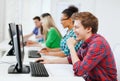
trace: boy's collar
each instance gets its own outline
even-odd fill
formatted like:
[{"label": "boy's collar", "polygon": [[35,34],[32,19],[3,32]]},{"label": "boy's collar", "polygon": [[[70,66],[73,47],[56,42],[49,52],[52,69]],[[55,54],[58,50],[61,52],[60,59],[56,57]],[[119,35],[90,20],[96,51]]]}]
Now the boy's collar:
[{"label": "boy's collar", "polygon": [[88,43],[92,41],[92,39],[98,34],[92,34],[89,38],[84,41],[87,43]]}]

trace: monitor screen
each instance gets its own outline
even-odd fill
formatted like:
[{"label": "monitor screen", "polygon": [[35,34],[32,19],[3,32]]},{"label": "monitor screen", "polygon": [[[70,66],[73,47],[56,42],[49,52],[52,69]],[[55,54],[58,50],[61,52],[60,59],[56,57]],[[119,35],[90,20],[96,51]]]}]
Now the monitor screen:
[{"label": "monitor screen", "polygon": [[16,33],[16,32],[15,28],[16,30],[15,26],[16,27],[15,23],[9,23],[9,30],[10,42],[10,43],[8,44],[13,45],[13,37]]},{"label": "monitor screen", "polygon": [[18,33],[19,42],[18,42],[20,46],[21,61],[23,62],[24,56],[24,45],[23,38],[22,25],[20,24],[18,25],[16,25],[16,26],[18,30],[16,31],[20,33]]},{"label": "monitor screen", "polygon": [[16,25],[15,27],[15,23],[9,23],[9,31],[11,36],[14,36],[16,34],[15,29]]},{"label": "monitor screen", "polygon": [[22,32],[22,26],[18,25],[16,25],[16,35],[13,36],[14,47],[16,59],[17,59],[17,69],[18,67],[19,71],[22,71],[22,66],[23,68],[22,64],[23,65],[24,51],[23,37]]}]

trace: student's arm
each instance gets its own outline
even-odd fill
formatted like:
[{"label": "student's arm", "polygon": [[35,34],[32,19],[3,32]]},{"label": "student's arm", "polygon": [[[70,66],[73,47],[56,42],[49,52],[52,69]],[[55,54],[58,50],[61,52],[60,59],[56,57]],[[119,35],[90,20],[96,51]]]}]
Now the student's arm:
[{"label": "student's arm", "polygon": [[53,56],[66,57],[66,56],[63,51],[60,50],[56,51],[58,50],[54,51],[51,52],[51,49],[47,48],[45,48],[41,50],[40,53],[42,53],[46,55]]},{"label": "student's arm", "polygon": [[24,40],[25,38],[26,40],[34,34],[32,33],[29,34],[24,36]]},{"label": "student's arm", "polygon": [[98,42],[93,42],[90,47],[89,47],[86,55],[83,60],[84,61],[80,61],[74,48],[74,44],[73,46],[70,42],[75,40],[73,39],[69,39],[68,42],[71,55],[71,59],[73,64],[73,68],[75,75],[81,76],[93,69],[95,67],[96,67],[97,64],[104,58],[105,58],[106,54],[105,52],[105,48],[103,44],[101,43],[103,42],[100,42],[96,41]]},{"label": "student's arm", "polygon": [[52,48],[54,49],[48,48],[44,48],[40,50],[41,53],[50,52],[58,52],[62,50],[59,48]]},{"label": "student's arm", "polygon": [[77,42],[77,41],[73,39],[75,38],[70,38],[67,40],[67,44],[70,51],[72,63],[74,64],[75,63],[78,61],[79,61],[79,59],[75,50],[75,45]]},{"label": "student's arm", "polygon": [[68,62],[67,57],[63,57],[65,58],[52,59],[39,58],[35,61],[43,60],[43,61],[39,63],[48,64],[68,64]]},{"label": "student's arm", "polygon": [[58,52],[62,50],[59,48],[54,48],[49,50],[51,51],[49,52]]},{"label": "student's arm", "polygon": [[41,35],[37,35],[34,37],[39,38],[43,38],[43,35],[39,34]]},{"label": "student's arm", "polygon": [[52,56],[65,57],[66,57],[66,56],[63,51],[60,51],[56,52],[48,52],[48,55]]}]

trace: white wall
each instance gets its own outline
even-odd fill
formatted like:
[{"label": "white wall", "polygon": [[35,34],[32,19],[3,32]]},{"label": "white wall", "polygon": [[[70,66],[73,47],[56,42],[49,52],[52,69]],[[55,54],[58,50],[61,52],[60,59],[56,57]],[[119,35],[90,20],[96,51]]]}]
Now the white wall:
[{"label": "white wall", "polygon": [[113,49],[119,42],[120,44],[120,36],[119,38],[120,32],[120,8],[119,10],[120,6],[120,0],[97,0],[96,5],[96,14],[99,20],[99,33],[106,37],[106,38],[109,42]]},{"label": "white wall", "polygon": [[47,13],[45,12],[51,13],[51,7],[52,3],[50,2],[53,0],[42,0],[42,7],[41,5],[42,9],[42,13]]},{"label": "white wall", "polygon": [[19,23],[21,19],[21,15],[20,12],[21,14],[20,10],[21,12],[20,7],[20,0],[10,0],[12,1],[8,0],[4,0],[6,1],[5,6],[5,21],[6,19],[5,24],[5,35],[4,35],[6,40],[7,39],[9,38],[8,31],[8,23],[15,22],[15,23]]},{"label": "white wall", "polygon": [[3,41],[4,37],[3,35],[4,33],[5,22],[4,24],[5,20],[5,0],[0,0],[0,42]]}]

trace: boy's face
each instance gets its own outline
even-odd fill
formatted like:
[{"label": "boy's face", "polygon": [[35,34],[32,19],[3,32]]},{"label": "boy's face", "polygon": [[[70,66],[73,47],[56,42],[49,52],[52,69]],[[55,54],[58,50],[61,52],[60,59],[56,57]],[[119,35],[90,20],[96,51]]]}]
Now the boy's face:
[{"label": "boy's face", "polygon": [[40,28],[41,26],[41,22],[37,19],[35,19],[34,22],[36,27]]},{"label": "boy's face", "polygon": [[84,28],[83,25],[82,25],[80,20],[75,20],[74,23],[74,28],[73,28],[75,33],[77,37],[76,36],[76,40],[80,41],[81,40],[86,40],[86,39],[88,35],[91,31],[91,28]]}]

